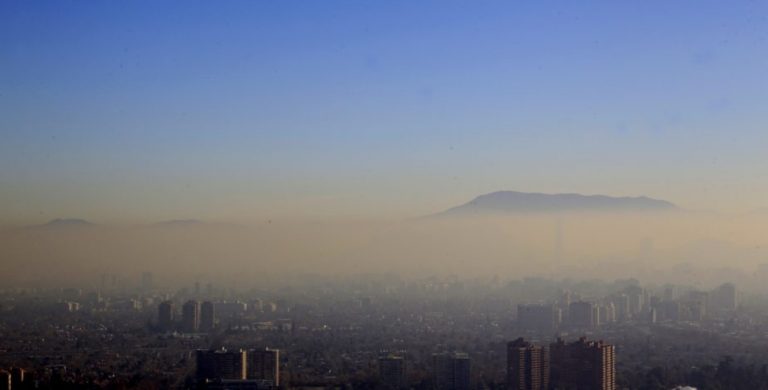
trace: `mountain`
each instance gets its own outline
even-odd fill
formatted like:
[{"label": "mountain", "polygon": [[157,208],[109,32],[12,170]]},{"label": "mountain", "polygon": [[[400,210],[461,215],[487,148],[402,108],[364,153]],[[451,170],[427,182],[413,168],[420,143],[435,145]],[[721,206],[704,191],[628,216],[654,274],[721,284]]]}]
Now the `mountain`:
[{"label": "mountain", "polygon": [[510,191],[500,191],[481,195],[467,203],[447,210],[436,215],[441,216],[459,216],[463,215],[521,213],[563,212],[582,211],[665,211],[678,210],[677,206],[669,202],[645,197],[614,197],[602,195],[560,194],[529,193]]}]

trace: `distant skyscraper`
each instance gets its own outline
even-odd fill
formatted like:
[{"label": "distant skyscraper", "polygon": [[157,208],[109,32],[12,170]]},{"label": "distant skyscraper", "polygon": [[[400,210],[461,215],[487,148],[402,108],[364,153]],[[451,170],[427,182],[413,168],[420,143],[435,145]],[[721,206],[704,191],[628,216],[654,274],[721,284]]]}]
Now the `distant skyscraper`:
[{"label": "distant skyscraper", "polygon": [[168,331],[172,329],[174,324],[174,310],[172,301],[165,301],[160,303],[158,307],[158,324],[161,329]]},{"label": "distant skyscraper", "polygon": [[522,337],[512,341],[507,344],[507,388],[514,390],[548,390],[549,378],[549,363],[546,349],[541,346],[535,345],[525,341]]},{"label": "distant skyscraper", "polygon": [[388,353],[378,358],[379,378],[383,389],[402,389],[407,388],[406,363],[404,356],[400,354],[392,353]]},{"label": "distant skyscraper", "polygon": [[182,329],[184,332],[193,333],[199,331],[200,321],[200,304],[198,301],[190,300],[185,303],[182,308]]},{"label": "distant skyscraper", "polygon": [[209,332],[213,330],[215,326],[215,307],[213,302],[209,301],[204,301],[201,306],[200,321],[200,330],[203,332]]},{"label": "distant skyscraper", "polygon": [[550,345],[549,355],[550,359],[550,387],[558,389],[616,390],[615,375],[615,356],[614,347],[599,341],[588,341],[584,337],[577,341],[569,344],[560,339]]},{"label": "distant skyscraper", "polygon": [[436,389],[445,390],[465,390],[470,388],[470,359],[466,353],[440,353],[433,355],[434,365],[434,384]]},{"label": "distant skyscraper", "polygon": [[597,317],[599,317],[599,313],[595,309],[595,305],[588,302],[579,301],[573,302],[569,305],[569,325],[573,327],[582,328],[591,328],[596,325]]},{"label": "distant skyscraper", "polygon": [[268,381],[272,381],[273,385],[276,387],[280,385],[280,363],[279,350],[266,348],[268,349],[253,349],[248,351],[247,358],[247,379],[252,379]]},{"label": "distant skyscraper", "polygon": [[223,348],[219,350],[198,350],[196,353],[196,375],[198,382],[205,382],[206,380],[229,379],[234,379],[241,380],[246,379],[246,352],[242,350],[236,351],[228,351]]}]

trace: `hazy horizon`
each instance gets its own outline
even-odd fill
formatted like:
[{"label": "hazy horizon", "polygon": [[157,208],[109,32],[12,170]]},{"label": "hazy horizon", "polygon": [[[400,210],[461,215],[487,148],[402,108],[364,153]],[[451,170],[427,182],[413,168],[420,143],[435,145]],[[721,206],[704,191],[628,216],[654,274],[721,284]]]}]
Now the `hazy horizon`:
[{"label": "hazy horizon", "polygon": [[[768,49],[763,14],[768,5],[754,2],[568,3],[549,4],[409,2],[302,4],[255,2],[204,3],[74,3],[8,1],[0,6],[0,255],[16,280],[89,278],[101,272],[222,272],[396,272],[404,274],[616,274],[623,272],[642,275],[688,262],[709,269],[732,268],[747,274],[768,258],[768,240],[760,235],[768,205],[768,166],[765,162]],[[500,190],[652,198],[676,204],[682,211],[673,214],[596,212],[588,206],[577,215],[566,205],[552,207],[566,214],[493,215],[457,220],[422,219]],[[95,224],[92,228],[28,228],[61,218],[83,219]],[[154,224],[190,218],[203,223]]]}]

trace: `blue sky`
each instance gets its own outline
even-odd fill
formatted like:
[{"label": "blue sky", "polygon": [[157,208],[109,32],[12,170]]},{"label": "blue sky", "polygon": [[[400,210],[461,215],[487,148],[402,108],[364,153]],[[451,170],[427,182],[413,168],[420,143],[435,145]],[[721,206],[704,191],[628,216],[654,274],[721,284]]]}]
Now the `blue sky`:
[{"label": "blue sky", "polygon": [[197,217],[219,219],[273,216],[404,216],[424,214],[460,203],[478,194],[500,189],[654,196],[691,208],[731,211],[768,206],[768,162],[764,156],[768,138],[765,108],[768,104],[768,4],[756,1],[526,2],[387,1],[383,2],[44,2],[7,1],[0,5],[0,219],[12,222],[74,216],[105,220]]}]

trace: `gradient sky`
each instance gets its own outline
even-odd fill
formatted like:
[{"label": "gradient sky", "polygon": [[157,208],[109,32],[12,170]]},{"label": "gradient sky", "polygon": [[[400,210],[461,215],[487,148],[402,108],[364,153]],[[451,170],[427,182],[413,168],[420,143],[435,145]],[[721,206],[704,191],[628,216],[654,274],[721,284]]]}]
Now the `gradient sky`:
[{"label": "gradient sky", "polygon": [[288,216],[404,217],[434,212],[463,202],[479,194],[501,189],[649,196],[666,199],[687,208],[736,211],[768,206],[768,3],[759,1],[623,1],[585,2],[319,1],[133,2],[0,1],[0,223],[40,222],[57,217],[81,217],[97,221],[187,218],[234,219]]}]

